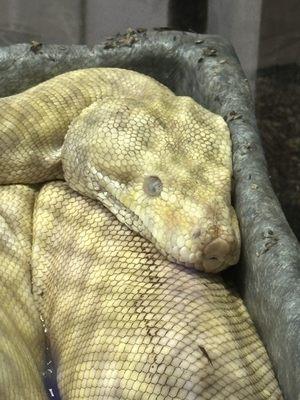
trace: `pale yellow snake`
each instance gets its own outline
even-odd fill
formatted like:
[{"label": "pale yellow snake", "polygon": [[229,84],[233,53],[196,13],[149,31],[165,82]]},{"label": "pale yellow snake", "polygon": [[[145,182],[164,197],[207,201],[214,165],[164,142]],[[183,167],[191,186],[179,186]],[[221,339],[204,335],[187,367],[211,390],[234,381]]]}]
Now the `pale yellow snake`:
[{"label": "pale yellow snake", "polygon": [[58,368],[58,380],[62,399],[280,399],[280,393],[264,348],[240,299],[228,289],[220,277],[212,277],[196,271],[217,272],[238,261],[240,244],[238,225],[230,199],[231,177],[231,146],[229,132],[225,122],[187,97],[179,97],[149,77],[130,71],[115,69],[91,69],[71,72],[52,79],[20,94],[0,99],[0,121],[1,277],[3,284],[0,299],[4,333],[0,345],[5,355],[0,361],[0,393],[7,399],[44,399],[40,376],[43,359],[43,337],[38,316],[42,315],[49,333],[53,355]]}]

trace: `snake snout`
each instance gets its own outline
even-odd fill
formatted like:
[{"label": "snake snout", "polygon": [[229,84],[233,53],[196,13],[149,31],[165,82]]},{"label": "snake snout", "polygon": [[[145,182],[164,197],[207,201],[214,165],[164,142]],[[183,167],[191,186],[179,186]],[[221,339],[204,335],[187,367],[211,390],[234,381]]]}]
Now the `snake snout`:
[{"label": "snake snout", "polygon": [[214,239],[206,245],[203,251],[203,266],[206,272],[213,272],[223,264],[230,254],[231,250],[230,246],[228,242],[221,238]]}]

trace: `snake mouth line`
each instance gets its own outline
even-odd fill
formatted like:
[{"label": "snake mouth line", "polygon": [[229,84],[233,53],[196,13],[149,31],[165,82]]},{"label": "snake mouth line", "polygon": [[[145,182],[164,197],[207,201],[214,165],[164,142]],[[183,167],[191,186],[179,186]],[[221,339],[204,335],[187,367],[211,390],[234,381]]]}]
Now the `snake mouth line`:
[{"label": "snake mouth line", "polygon": [[[179,253],[174,256],[174,251],[167,246],[160,243],[143,221],[141,217],[127,207],[123,203],[108,192],[102,192],[97,197],[105,207],[115,215],[119,221],[126,225],[129,229],[145,239],[151,242],[155,248],[159,250],[160,254],[173,263],[204,272],[209,273],[217,273],[223,270],[229,265],[233,265],[235,263],[229,261],[234,258],[230,256],[232,252],[232,246],[224,239],[220,238],[216,238],[209,242],[199,254],[194,261],[189,261],[183,260]],[[103,197],[105,194],[105,200]]]}]

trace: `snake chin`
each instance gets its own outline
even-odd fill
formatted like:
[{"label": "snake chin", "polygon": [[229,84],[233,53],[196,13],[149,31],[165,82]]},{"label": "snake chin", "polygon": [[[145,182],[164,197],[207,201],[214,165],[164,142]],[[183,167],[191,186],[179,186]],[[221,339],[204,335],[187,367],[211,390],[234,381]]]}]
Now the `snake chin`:
[{"label": "snake chin", "polygon": [[[217,237],[210,239],[206,245],[200,240],[201,234],[193,235],[193,241],[190,240],[190,234],[187,239],[179,237],[179,232],[168,235],[166,234],[164,240],[158,233],[162,230],[149,229],[149,224],[145,223],[138,215],[121,202],[107,192],[100,192],[96,197],[98,201],[114,214],[120,222],[126,225],[130,230],[134,230],[138,235],[150,241],[156,249],[158,249],[161,255],[173,263],[208,273],[217,273],[238,262],[239,252],[234,250],[239,248],[239,240],[238,231],[228,238]],[[181,247],[174,245],[177,239],[177,243],[182,243]]]},{"label": "snake chin", "polygon": [[178,264],[204,272],[209,273],[218,273],[230,266],[237,264],[239,257],[239,253],[233,251],[236,246],[233,240],[231,242],[221,238],[215,238],[202,249],[204,250],[190,251],[185,246],[178,250],[179,249],[172,250],[168,253],[166,253],[169,260]]}]

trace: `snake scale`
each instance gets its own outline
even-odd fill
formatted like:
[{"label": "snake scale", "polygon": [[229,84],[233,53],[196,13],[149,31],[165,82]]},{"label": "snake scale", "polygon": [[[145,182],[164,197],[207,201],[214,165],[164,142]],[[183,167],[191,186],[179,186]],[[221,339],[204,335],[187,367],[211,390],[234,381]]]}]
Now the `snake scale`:
[{"label": "snake scale", "polygon": [[222,118],[205,109],[188,97],[178,96],[151,78],[129,70],[99,68],[70,72],[51,79],[17,95],[0,99],[0,253],[1,261],[0,322],[0,397],[4,399],[47,399],[41,376],[44,360],[44,335],[40,318],[48,332],[53,358],[57,367],[57,380],[62,399],[140,399],[145,400],[182,399],[282,399],[266,352],[239,296],[220,276],[206,273],[219,271],[238,262],[240,247],[238,223],[230,199],[231,173],[231,147],[229,130]]}]

